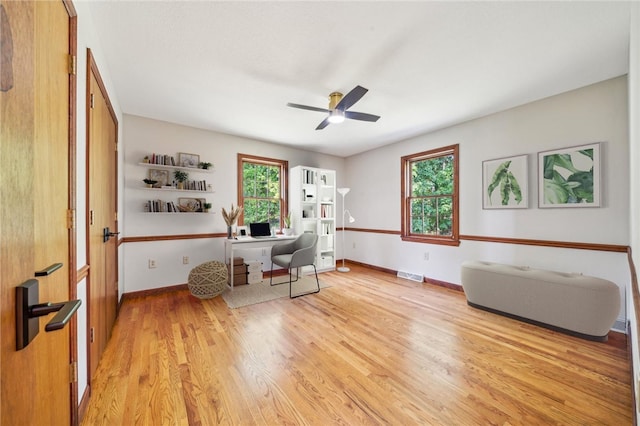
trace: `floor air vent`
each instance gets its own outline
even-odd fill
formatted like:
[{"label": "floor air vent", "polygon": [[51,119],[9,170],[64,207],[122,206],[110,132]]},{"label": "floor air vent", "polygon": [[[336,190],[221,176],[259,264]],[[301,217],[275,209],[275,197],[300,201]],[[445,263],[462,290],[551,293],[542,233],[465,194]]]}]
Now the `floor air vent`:
[{"label": "floor air vent", "polygon": [[411,273],[403,271],[398,271],[397,273],[397,277],[407,279],[418,282],[423,282],[423,275]]}]

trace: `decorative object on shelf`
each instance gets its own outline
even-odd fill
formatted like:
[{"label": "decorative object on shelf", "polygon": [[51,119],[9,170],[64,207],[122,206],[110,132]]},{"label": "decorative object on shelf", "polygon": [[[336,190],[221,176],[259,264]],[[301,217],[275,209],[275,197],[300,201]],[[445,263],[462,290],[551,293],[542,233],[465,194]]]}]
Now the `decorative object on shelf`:
[{"label": "decorative object on shelf", "polygon": [[204,205],[203,206],[204,212],[208,213],[209,211],[212,207],[212,203],[206,202],[202,204]]},{"label": "decorative object on shelf", "polygon": [[483,209],[497,209],[528,208],[528,155],[521,155],[512,157],[483,161]]},{"label": "decorative object on shelf", "polygon": [[233,203],[229,212],[226,211],[224,207],[222,207],[222,215],[225,222],[227,226],[227,238],[230,239],[233,237],[232,232],[232,227],[236,222],[239,216],[243,210],[243,207],[241,206],[234,207]]},{"label": "decorative object on shelf", "polygon": [[148,188],[152,188],[157,182],[156,180],[146,178],[142,180],[147,186]]},{"label": "decorative object on shelf", "polygon": [[539,208],[578,207],[600,207],[600,142],[592,144],[543,152],[538,153],[538,184]]},{"label": "decorative object on shelf", "polygon": [[169,179],[169,170],[151,169],[149,169],[149,179],[157,181],[158,185],[155,186],[157,187],[161,187],[166,186],[170,184]]},{"label": "decorative object on shelf", "polygon": [[285,215],[283,219],[284,225],[282,231],[285,236],[288,236],[293,235],[293,230],[291,227],[291,212],[288,212],[286,216]]},{"label": "decorative object on shelf", "polygon": [[175,170],[174,173],[174,177],[177,182],[177,185],[178,189],[184,189],[184,182],[187,181],[188,177],[188,173],[184,171],[180,170]]},{"label": "decorative object on shelf", "polygon": [[143,159],[143,163],[148,163],[150,162],[149,157],[150,156],[145,156]]},{"label": "decorative object on shelf", "polygon": [[178,205],[179,209],[183,212],[203,212],[204,206],[206,200],[202,198],[178,198]]},{"label": "decorative object on shelf", "polygon": [[192,168],[197,168],[200,162],[200,158],[199,155],[195,154],[183,153],[178,153],[178,164],[179,166]]},{"label": "decorative object on shelf", "polygon": [[211,167],[213,166],[213,164],[209,162],[201,162],[197,165],[202,169],[207,170]]},{"label": "decorative object on shelf", "polygon": [[339,267],[336,269],[340,272],[349,272],[351,269],[345,266],[345,259],[346,255],[345,250],[346,249],[345,242],[345,228],[344,224],[345,220],[345,214],[348,214],[348,219],[349,223],[355,222],[355,220],[349,211],[345,207],[345,198],[346,194],[350,192],[350,188],[342,187],[344,188],[337,188],[337,192],[342,196],[342,205],[343,209],[342,214],[342,267]]}]

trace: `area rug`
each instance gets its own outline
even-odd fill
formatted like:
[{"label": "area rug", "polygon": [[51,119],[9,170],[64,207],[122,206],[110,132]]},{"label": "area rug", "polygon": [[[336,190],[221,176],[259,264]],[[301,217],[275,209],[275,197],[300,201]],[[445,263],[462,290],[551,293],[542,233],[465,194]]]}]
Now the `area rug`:
[{"label": "area rug", "polygon": [[[261,283],[235,286],[233,292],[228,288],[221,294],[227,305],[232,309],[264,302],[285,297],[289,297],[289,285],[287,276],[286,283],[275,286],[270,286],[269,279],[264,279]],[[292,289],[293,295],[303,293],[317,289],[315,277],[311,276],[303,276],[298,281],[293,283]],[[283,282],[284,277],[280,276],[273,282]],[[325,288],[329,286],[320,281],[320,289]]]}]

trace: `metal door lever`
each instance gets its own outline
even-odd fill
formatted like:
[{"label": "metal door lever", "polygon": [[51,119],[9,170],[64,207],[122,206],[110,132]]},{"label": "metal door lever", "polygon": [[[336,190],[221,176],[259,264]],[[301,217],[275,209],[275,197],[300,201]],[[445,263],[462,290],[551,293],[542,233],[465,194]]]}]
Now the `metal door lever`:
[{"label": "metal door lever", "polygon": [[64,265],[61,263],[55,263],[44,269],[39,271],[36,271],[35,274],[36,277],[41,276],[47,276],[51,274],[62,267]]},{"label": "metal door lever", "polygon": [[114,237],[120,234],[118,233],[120,232],[110,232],[109,226],[105,228],[103,228],[103,242],[107,242],[110,238],[110,237]]},{"label": "metal door lever", "polygon": [[39,331],[39,317],[55,312],[58,312],[54,317],[45,327],[45,331],[49,332],[63,328],[77,310],[81,304],[81,300],[74,300],[58,303],[38,303],[39,299],[39,283],[36,279],[31,279],[16,287],[16,349],[20,350],[27,346],[35,337]]}]

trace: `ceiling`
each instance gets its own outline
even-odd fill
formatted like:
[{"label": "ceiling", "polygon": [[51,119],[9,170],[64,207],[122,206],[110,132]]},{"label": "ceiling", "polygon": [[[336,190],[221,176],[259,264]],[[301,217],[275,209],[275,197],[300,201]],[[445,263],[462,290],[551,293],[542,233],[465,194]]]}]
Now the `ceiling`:
[{"label": "ceiling", "polygon": [[[125,113],[346,157],[421,134],[617,76],[628,72],[629,18],[630,5],[626,2],[474,2],[258,1],[93,1],[87,2],[106,63],[99,66],[111,77],[119,106]],[[346,94],[358,84],[370,91],[349,110],[382,116],[376,123],[349,120],[320,130],[314,129],[326,117],[322,113],[286,107],[287,102],[328,108],[328,95],[335,90]]]}]

